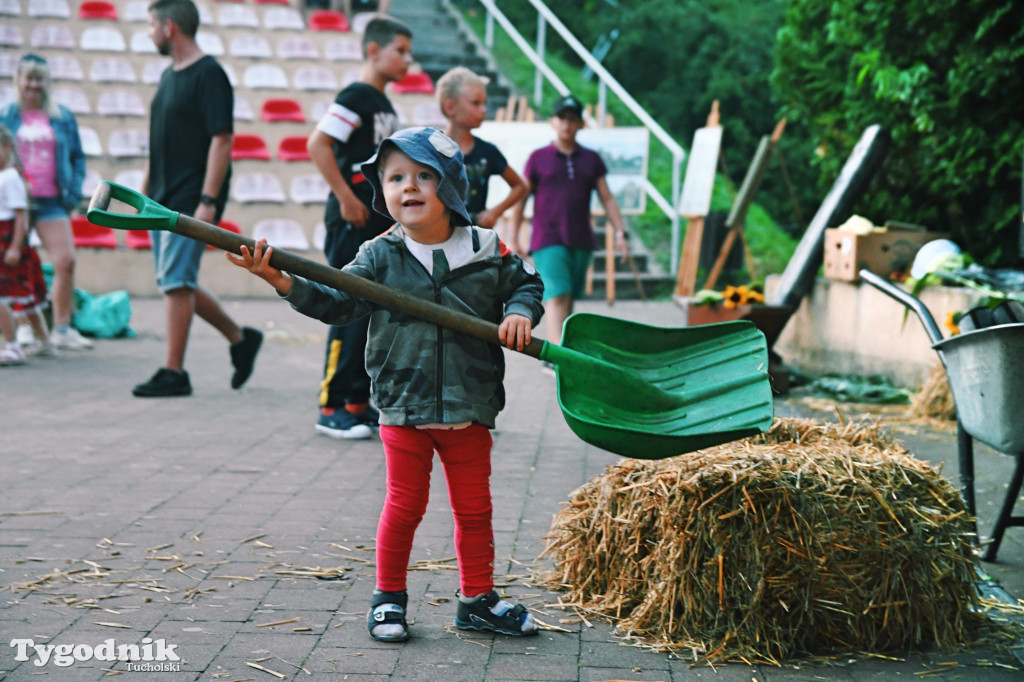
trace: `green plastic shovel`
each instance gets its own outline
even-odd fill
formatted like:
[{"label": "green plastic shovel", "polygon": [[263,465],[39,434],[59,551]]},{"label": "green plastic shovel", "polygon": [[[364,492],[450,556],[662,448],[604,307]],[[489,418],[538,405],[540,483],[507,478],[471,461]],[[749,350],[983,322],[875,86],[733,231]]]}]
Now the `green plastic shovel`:
[{"label": "green plastic shovel", "polygon": [[[535,339],[521,352],[555,365],[559,405],[570,428],[586,442],[619,455],[647,459],[663,459],[762,432],[773,422],[773,400],[768,374],[767,347],[764,336],[751,322],[742,321],[683,328],[660,328],[581,312],[570,317],[565,324],[562,347]],[[497,325],[275,248],[270,263],[276,268],[352,294],[383,306],[499,345]],[[170,210],[131,189],[109,182],[99,183],[86,216],[93,223],[114,228],[171,231],[237,254],[243,244],[253,250],[255,241]],[[111,198],[133,207],[138,214],[109,212]]]}]

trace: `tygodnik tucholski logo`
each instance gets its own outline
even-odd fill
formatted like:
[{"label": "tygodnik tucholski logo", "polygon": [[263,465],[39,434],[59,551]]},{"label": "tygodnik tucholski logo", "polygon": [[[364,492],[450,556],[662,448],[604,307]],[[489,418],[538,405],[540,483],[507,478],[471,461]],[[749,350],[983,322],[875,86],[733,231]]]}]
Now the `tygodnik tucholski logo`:
[{"label": "tygodnik tucholski logo", "polygon": [[107,639],[95,646],[87,644],[37,644],[31,639],[12,639],[9,646],[16,649],[15,660],[25,662],[34,659],[32,664],[41,668],[51,663],[58,667],[67,667],[79,662],[94,660],[108,662],[124,662],[127,671],[152,672],[181,672],[180,656],[175,652],[177,645],[168,645],[164,639],[154,640],[148,637],[135,644],[119,644],[113,639]]}]

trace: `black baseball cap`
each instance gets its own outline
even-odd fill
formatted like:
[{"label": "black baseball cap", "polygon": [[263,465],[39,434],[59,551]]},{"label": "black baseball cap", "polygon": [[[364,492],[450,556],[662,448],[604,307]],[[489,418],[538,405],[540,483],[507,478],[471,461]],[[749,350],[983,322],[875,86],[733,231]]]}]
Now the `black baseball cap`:
[{"label": "black baseball cap", "polygon": [[571,94],[567,94],[556,101],[552,109],[552,115],[557,116],[566,111],[570,111],[582,119],[584,108],[581,102]]}]

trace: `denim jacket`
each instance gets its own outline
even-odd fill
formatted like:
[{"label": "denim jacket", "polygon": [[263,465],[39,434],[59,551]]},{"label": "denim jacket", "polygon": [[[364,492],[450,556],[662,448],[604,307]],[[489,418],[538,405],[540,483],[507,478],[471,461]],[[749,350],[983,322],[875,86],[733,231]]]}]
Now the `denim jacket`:
[{"label": "denim jacket", "polygon": [[[55,134],[56,142],[57,184],[60,192],[59,201],[69,212],[78,207],[82,197],[82,185],[86,171],[86,163],[75,116],[63,106],[58,106],[59,114],[51,117],[51,125]],[[20,110],[15,102],[0,110],[0,122],[4,125],[16,136],[22,121]]]}]

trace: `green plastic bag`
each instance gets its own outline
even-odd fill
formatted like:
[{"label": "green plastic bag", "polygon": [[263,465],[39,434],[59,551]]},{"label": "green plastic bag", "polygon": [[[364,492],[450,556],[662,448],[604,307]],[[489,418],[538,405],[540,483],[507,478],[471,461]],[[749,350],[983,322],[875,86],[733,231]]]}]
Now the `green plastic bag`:
[{"label": "green plastic bag", "polygon": [[100,338],[132,338],[136,336],[135,332],[130,328],[131,308],[129,294],[124,290],[118,290],[100,295],[95,295],[77,288],[74,292],[76,307],[72,322],[73,326],[84,335]]}]

